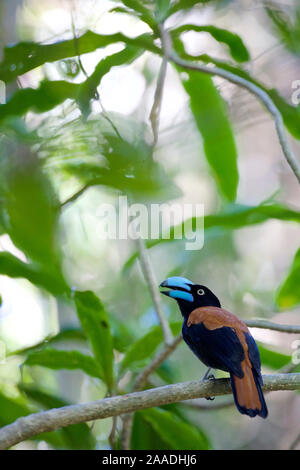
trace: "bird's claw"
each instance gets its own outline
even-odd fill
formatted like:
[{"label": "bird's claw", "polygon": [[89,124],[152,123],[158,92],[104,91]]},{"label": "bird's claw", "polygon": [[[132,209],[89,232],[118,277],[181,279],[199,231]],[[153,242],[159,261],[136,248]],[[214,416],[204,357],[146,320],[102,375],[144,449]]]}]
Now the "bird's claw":
[{"label": "bird's claw", "polygon": [[208,396],[210,397],[205,397],[205,399],[211,401],[215,400],[215,397],[212,397]]},{"label": "bird's claw", "polygon": [[213,373],[209,374],[205,379],[206,380],[215,380],[215,377]]},{"label": "bird's claw", "polygon": [[[215,380],[215,377],[213,373],[209,373],[210,371],[210,369],[208,369],[202,380],[204,382],[208,380],[209,381]],[[208,400],[212,401],[216,398],[214,397],[212,397],[208,396],[210,397],[205,397],[207,401]]]}]

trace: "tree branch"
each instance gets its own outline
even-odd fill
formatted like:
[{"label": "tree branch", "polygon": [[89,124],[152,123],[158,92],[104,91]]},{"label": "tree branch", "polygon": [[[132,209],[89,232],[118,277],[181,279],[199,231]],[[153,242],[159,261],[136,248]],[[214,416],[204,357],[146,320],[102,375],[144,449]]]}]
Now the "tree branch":
[{"label": "tree branch", "polygon": [[194,64],[188,61],[181,59],[173,50],[171,38],[168,32],[162,27],[160,27],[161,37],[163,47],[165,56],[175,64],[184,69],[198,71],[206,74],[219,76],[247,90],[258,98],[265,106],[274,118],[277,133],[282,150],[287,161],[300,184],[300,165],[293,152],[287,138],[281,113],[276,106],[273,101],[267,93],[255,84],[229,71],[220,68],[216,66],[210,67],[200,64]]},{"label": "tree branch", "polygon": [[[173,336],[168,322],[165,316],[163,308],[157,287],[157,283],[151,263],[148,251],[142,238],[138,237],[137,242],[139,257],[144,275],[149,287],[155,309],[163,331],[165,347],[143,371],[138,376],[133,387],[133,391],[140,390],[147,381],[149,376],[164,360],[176,347],[179,343],[181,339],[181,335],[173,340]],[[121,446],[123,450],[130,450],[130,444],[134,413],[128,413],[123,418],[123,422],[121,438]]]},{"label": "tree branch", "polygon": [[[58,428],[84,422],[116,416],[121,414],[177,402],[195,398],[224,395],[231,393],[230,379],[217,379],[219,380],[197,381],[187,382],[164,386],[140,392],[136,392],[121,396],[112,397],[97,401],[81,404],[77,404],[33,414],[20,418],[15,422],[4,427],[0,431],[0,449],[5,449],[34,436],[40,433],[52,431]],[[281,374],[267,375],[263,376],[264,382],[263,391],[297,390],[300,389],[300,373],[295,374]]]},{"label": "tree branch", "polygon": [[168,322],[165,316],[164,310],[161,302],[160,295],[158,288],[158,284],[155,278],[154,272],[151,263],[150,258],[143,239],[138,236],[137,241],[138,251],[143,273],[148,285],[155,308],[157,314],[163,331],[164,338],[165,344],[172,344],[173,336]]},{"label": "tree branch", "polygon": [[269,329],[271,330],[283,332],[292,334],[296,334],[300,333],[300,325],[296,325],[278,324],[277,323],[266,320],[260,319],[251,319],[249,320],[244,320],[244,321],[248,327],[255,328]]},{"label": "tree branch", "polygon": [[166,57],[164,55],[162,62],[159,74],[156,88],[155,92],[153,105],[150,114],[150,120],[152,128],[153,134],[153,147],[155,147],[157,143],[158,138],[159,124],[159,119],[162,101],[162,97],[168,62]]}]

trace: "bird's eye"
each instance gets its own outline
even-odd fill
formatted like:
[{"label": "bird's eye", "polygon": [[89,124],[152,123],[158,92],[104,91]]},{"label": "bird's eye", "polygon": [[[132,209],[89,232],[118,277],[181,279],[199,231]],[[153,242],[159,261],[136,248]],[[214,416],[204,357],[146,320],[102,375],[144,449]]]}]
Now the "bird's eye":
[{"label": "bird's eye", "polygon": [[205,293],[204,289],[199,289],[197,292],[198,295],[205,295]]}]

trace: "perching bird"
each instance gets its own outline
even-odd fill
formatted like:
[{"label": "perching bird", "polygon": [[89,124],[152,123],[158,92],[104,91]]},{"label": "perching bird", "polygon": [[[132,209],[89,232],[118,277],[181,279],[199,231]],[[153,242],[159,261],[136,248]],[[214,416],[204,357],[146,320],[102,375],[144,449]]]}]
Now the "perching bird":
[{"label": "perching bird", "polygon": [[[169,289],[160,292],[177,301],[183,316],[182,335],[185,342],[199,359],[210,368],[223,370],[229,372],[235,404],[240,412],[254,418],[256,415],[266,418],[268,413],[262,390],[263,381],[261,371],[260,355],[256,344],[245,323],[236,316],[222,308],[218,298],[205,286],[196,284],[182,277],[170,277],[161,283],[160,287]],[[209,370],[203,377],[207,378]]]}]

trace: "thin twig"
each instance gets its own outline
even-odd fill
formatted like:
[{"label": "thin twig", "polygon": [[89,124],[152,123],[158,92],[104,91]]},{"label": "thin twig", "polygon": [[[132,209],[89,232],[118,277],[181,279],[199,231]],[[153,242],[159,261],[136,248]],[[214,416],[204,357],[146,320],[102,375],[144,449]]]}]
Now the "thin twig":
[{"label": "thin twig", "polygon": [[112,419],[112,428],[108,439],[112,450],[113,449],[115,448],[116,435],[117,427],[117,421],[118,417],[116,416],[115,415]]},{"label": "thin twig", "polygon": [[163,331],[164,339],[165,343],[169,345],[172,343],[173,337],[170,327],[165,315],[158,288],[158,284],[156,279],[154,273],[148,251],[142,238],[138,237],[137,240],[137,244],[139,255],[140,260],[143,273],[148,285],[156,312]]},{"label": "thin twig", "polygon": [[[137,239],[137,245],[139,253],[139,257],[141,264],[144,276],[148,284],[149,288],[156,311],[158,317],[163,331],[165,347],[143,371],[138,376],[133,387],[133,391],[140,390],[146,382],[148,377],[176,347],[180,340],[180,336],[174,340],[169,324],[165,316],[163,308],[157,287],[157,283],[148,252],[143,239],[139,237]],[[123,422],[121,438],[121,448],[124,450],[129,450],[133,423],[133,413],[128,413],[123,418]]]},{"label": "thin twig", "polygon": [[152,128],[153,134],[153,147],[155,147],[158,141],[159,121],[160,114],[162,102],[163,91],[167,68],[168,61],[166,57],[164,56],[162,61],[155,92],[153,105],[149,116]]},{"label": "thin twig", "polygon": [[[20,418],[15,422],[4,427],[0,431],[0,449],[5,449],[34,436],[40,433],[52,431],[58,428],[89,421],[106,418],[148,408],[160,406],[190,399],[212,396],[218,396],[232,393],[232,391],[229,379],[217,379],[219,380],[197,381],[187,382],[164,386],[144,391],[131,393],[126,395],[107,398],[97,401],[87,403],[72,405],[33,414]],[[299,390],[300,386],[300,374],[281,374],[267,375],[263,376],[264,384],[263,391]]]},{"label": "thin twig", "polygon": [[133,424],[134,416],[134,412],[129,412],[131,413],[127,413],[122,416],[122,429],[120,441],[122,451],[123,450],[130,450],[131,446],[131,440]]},{"label": "thin twig", "polygon": [[248,327],[253,328],[269,329],[271,330],[294,334],[300,333],[300,325],[296,325],[278,324],[277,323],[266,320],[260,319],[251,319],[249,320],[244,320],[244,321]]},{"label": "thin twig", "polygon": [[[151,373],[176,347],[178,342],[173,340],[173,336],[168,322],[166,318],[161,300],[158,292],[157,285],[149,254],[142,238],[138,236],[137,245],[142,269],[145,279],[148,284],[154,306],[162,328],[163,332],[165,346],[164,350],[166,354],[157,363],[152,361],[150,365],[144,369],[137,378],[132,391],[138,390],[142,388],[148,377]],[[158,139],[159,121],[164,86],[168,62],[165,56],[163,57],[154,97],[154,102],[149,116],[153,133],[153,149],[155,148]],[[121,437],[121,448],[125,450],[129,450],[130,446],[134,414],[129,413],[124,416]]]},{"label": "thin twig", "polygon": [[[149,255],[143,239],[138,236],[137,243],[138,249],[143,272],[149,287],[153,302],[163,330],[164,340],[166,345],[171,345],[173,340],[173,336],[168,322],[165,315],[159,292],[158,293],[157,284]],[[164,55],[159,74],[154,98],[154,102],[151,110],[150,117],[153,133],[153,147],[155,147],[158,138],[159,118],[161,107],[163,91],[165,80],[168,61]]]},{"label": "thin twig", "polygon": [[162,43],[165,56],[176,65],[184,69],[196,71],[211,75],[219,76],[247,90],[259,99],[273,116],[277,133],[282,150],[287,161],[300,184],[300,165],[294,154],[287,138],[281,113],[276,106],[273,101],[267,93],[255,84],[229,71],[216,66],[212,67],[200,64],[194,64],[179,57],[173,49],[170,34],[162,27],[160,27]]}]

